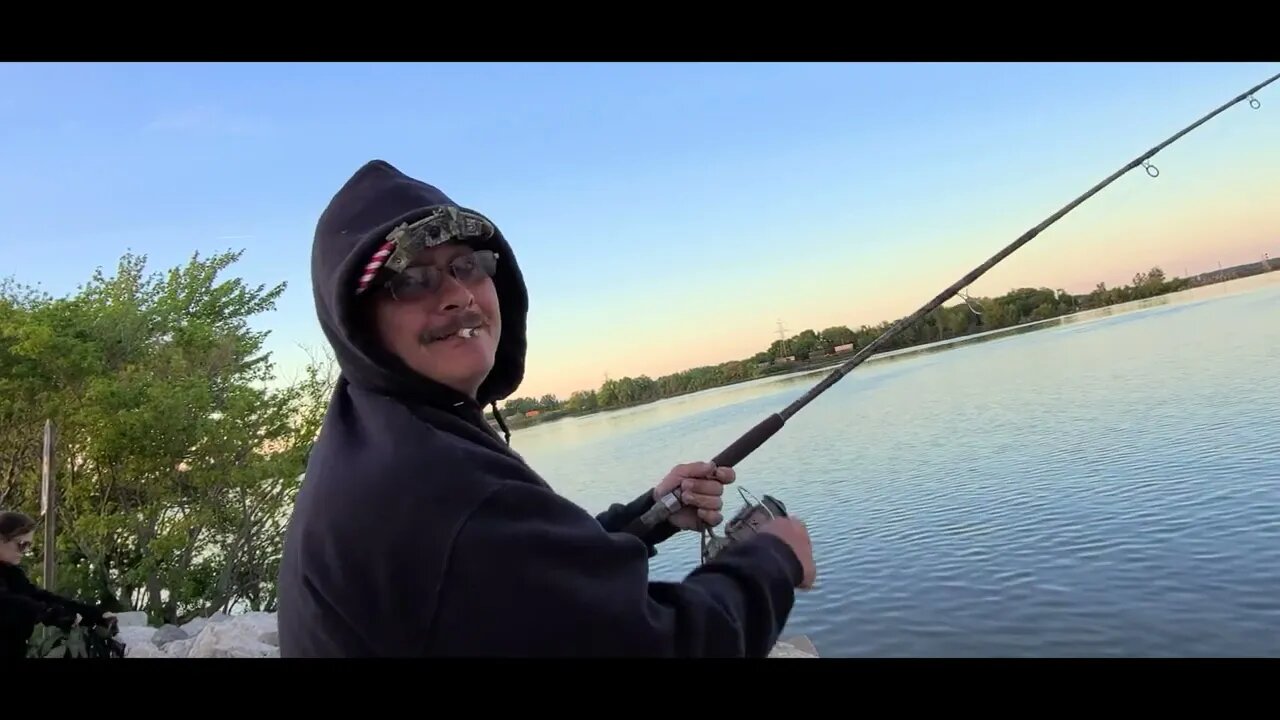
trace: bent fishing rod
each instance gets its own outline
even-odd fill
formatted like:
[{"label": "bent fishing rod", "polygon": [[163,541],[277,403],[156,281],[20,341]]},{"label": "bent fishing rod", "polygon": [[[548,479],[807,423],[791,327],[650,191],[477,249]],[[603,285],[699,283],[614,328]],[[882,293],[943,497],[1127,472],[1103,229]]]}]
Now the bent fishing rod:
[{"label": "bent fishing rod", "polygon": [[[1136,167],[1143,166],[1151,178],[1158,177],[1159,171],[1147,161],[1163,149],[1231,107],[1246,100],[1255,111],[1262,105],[1254,95],[1280,77],[1278,73],[1220,106],[1131,161],[1034,227],[953,283],[910,315],[901,319],[829,374],[814,387],[780,411],[766,417],[714,457],[711,462],[718,467],[733,467],[780,430],[790,418],[862,363],[888,341],[954,296],[1014,252],[1078,206]],[[648,510],[624,529],[628,533],[642,535],[682,508],[678,489],[665,495]],[[784,510],[782,504],[766,496],[766,501],[772,501],[772,514]]]}]

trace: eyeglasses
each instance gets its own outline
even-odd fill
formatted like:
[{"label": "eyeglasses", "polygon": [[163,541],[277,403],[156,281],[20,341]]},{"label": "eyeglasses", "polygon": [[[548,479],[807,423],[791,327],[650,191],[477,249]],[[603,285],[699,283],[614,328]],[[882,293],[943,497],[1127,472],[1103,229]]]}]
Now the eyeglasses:
[{"label": "eyeglasses", "polygon": [[408,266],[387,281],[386,286],[393,298],[399,301],[411,301],[439,291],[443,284],[445,271],[464,285],[471,285],[486,277],[492,277],[496,271],[498,254],[489,250],[480,250],[453,258],[444,269],[434,266]]}]

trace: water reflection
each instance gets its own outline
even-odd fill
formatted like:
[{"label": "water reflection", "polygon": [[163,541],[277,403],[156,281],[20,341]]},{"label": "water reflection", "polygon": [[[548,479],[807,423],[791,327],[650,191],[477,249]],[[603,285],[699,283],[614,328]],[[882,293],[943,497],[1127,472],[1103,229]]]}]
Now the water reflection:
[{"label": "water reflection", "polygon": [[[787,631],[809,633],[824,655],[1280,655],[1280,442],[1280,393],[1271,392],[1280,357],[1280,272],[1046,322],[1041,330],[994,333],[951,352],[916,352],[864,365],[816,400],[738,468],[740,480],[756,494],[775,494],[809,524],[820,569],[819,587],[799,597]],[[761,419],[810,389],[824,371],[763,380],[592,417],[552,423],[516,433],[514,445],[558,490],[591,510],[636,496],[676,462],[709,458]],[[651,565],[656,579],[679,579],[696,565],[697,537],[687,533],[665,544]]]}]

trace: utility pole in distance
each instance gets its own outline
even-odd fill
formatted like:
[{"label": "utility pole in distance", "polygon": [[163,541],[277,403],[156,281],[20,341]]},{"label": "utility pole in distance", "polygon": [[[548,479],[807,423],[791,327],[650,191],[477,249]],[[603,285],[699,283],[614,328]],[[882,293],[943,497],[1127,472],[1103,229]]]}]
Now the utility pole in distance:
[{"label": "utility pole in distance", "polygon": [[56,529],[57,507],[56,477],[54,460],[55,430],[51,420],[47,419],[44,428],[43,457],[42,467],[41,512],[44,517],[43,576],[44,589],[55,592],[56,570]]}]

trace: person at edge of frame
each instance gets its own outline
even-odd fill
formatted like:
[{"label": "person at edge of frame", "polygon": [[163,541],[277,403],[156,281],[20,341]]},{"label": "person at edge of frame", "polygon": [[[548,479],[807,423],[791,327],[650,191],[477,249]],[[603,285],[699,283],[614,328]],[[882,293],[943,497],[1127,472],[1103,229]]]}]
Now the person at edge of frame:
[{"label": "person at edge of frame", "polygon": [[89,627],[114,622],[115,614],[98,607],[36,587],[27,576],[21,565],[22,560],[33,546],[37,522],[26,514],[13,511],[0,512],[0,659],[21,659],[27,657],[29,641],[37,625],[41,624],[67,631],[78,625]]},{"label": "person at edge of frame", "polygon": [[[317,222],[311,256],[311,276],[318,319],[341,368],[288,525],[279,575],[278,627],[281,657],[560,656],[766,657],[776,643],[794,604],[796,588],[811,588],[817,574],[805,524],[791,517],[772,519],[755,536],[726,549],[676,583],[650,580],[648,562],[659,544],[677,532],[722,523],[722,488],[736,479],[733,470],[696,462],[676,466],[652,489],[595,517],[555,492],[514,450],[496,402],[511,395],[524,379],[528,293],[511,245],[492,221],[379,159],[363,165],[337,192]],[[643,538],[620,531],[662,496],[680,487],[685,507]],[[484,406],[490,405],[506,440],[484,418]]]}]

